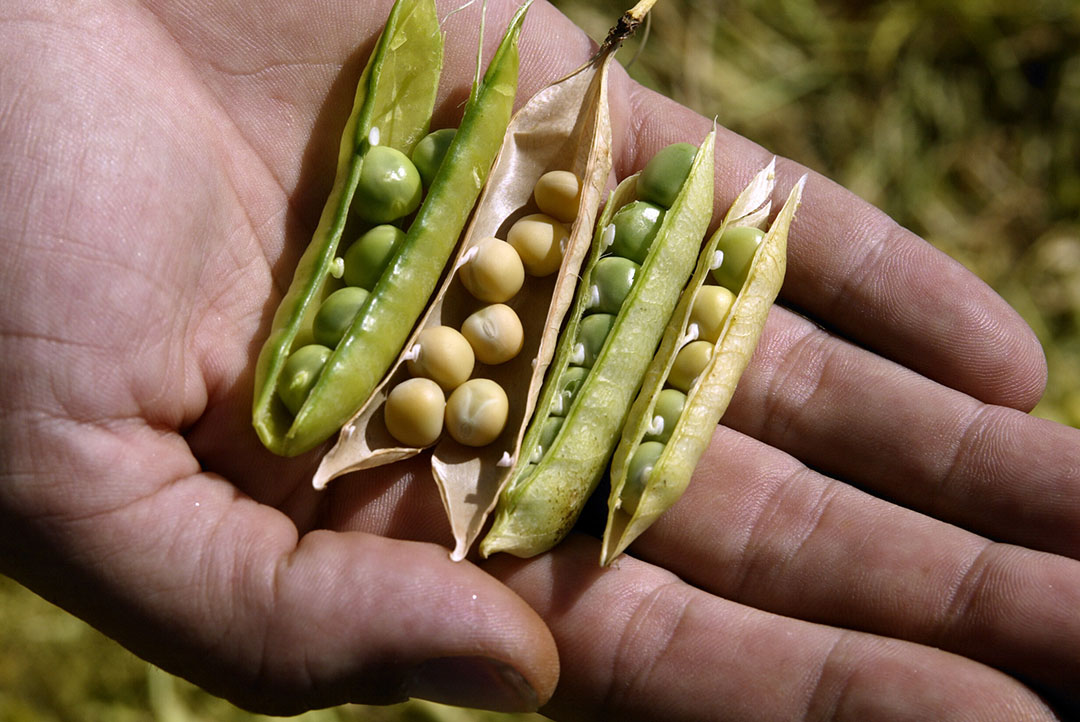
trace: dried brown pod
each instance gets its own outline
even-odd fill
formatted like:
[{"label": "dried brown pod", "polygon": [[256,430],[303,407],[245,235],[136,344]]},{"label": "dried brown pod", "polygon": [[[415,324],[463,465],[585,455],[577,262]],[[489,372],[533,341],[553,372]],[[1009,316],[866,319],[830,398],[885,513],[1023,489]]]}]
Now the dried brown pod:
[{"label": "dried brown pod", "polygon": [[623,17],[595,56],[585,65],[541,90],[514,115],[473,217],[449,273],[405,347],[405,352],[368,402],[342,429],[338,442],[323,459],[312,483],[318,489],[344,473],[386,464],[418,454],[424,448],[401,444],[388,432],[382,416],[389,392],[409,377],[408,360],[415,353],[416,339],[422,331],[441,325],[461,330],[466,318],[485,305],[467,290],[460,271],[481,243],[492,237],[504,239],[517,220],[540,211],[533,195],[538,180],[550,171],[570,171],[580,182],[576,213],[561,247],[562,259],[557,274],[527,277],[520,291],[505,302],[520,318],[524,345],[512,359],[495,365],[476,364],[472,376],[492,380],[507,392],[507,423],[492,443],[477,447],[465,446],[444,433],[432,451],[432,469],[454,534],[453,560],[463,559],[483,527],[515,462],[565,315],[574,295],[578,272],[592,239],[594,224],[611,168],[611,130],[607,98],[608,71],[616,49],[640,22],[654,0],[645,0]]}]

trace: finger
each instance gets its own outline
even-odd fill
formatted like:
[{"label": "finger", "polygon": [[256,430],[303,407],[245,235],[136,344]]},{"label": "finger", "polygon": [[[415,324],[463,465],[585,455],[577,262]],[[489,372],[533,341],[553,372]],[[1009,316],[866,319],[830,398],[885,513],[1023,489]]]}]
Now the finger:
[{"label": "finger", "polygon": [[790,453],[816,469],[853,482],[907,506],[994,538],[1080,558],[1080,431],[1046,421],[1003,407],[989,406],[849,344],[800,317],[779,310],[772,314],[751,366],[742,379],[724,423]]},{"label": "finger", "polygon": [[1080,561],[994,542],[882,500],[811,471],[796,460],[721,426],[686,495],[631,551],[720,596],[780,614],[901,638],[946,649],[1009,671],[1077,702],[1076,690],[1080,688],[1080,621],[1075,612],[1080,604]]},{"label": "finger", "polygon": [[[1045,360],[1037,339],[1018,314],[985,284],[953,260],[895,224],[891,219],[853,194],[812,172],[788,241],[788,269],[781,298],[827,327],[928,377],[990,403],[1029,409],[1039,400],[1045,383]],[[612,83],[616,167],[621,177],[641,168],[656,151],[675,140],[700,140],[712,123],[673,102],[634,84],[617,72]],[[719,218],[754,174],[767,164],[772,155],[747,139],[721,129],[717,138],[717,188],[715,218]],[[780,161],[775,203],[781,203],[798,177],[809,171],[791,162]]]},{"label": "finger", "polygon": [[547,620],[559,646],[564,673],[546,714],[561,720],[811,720],[868,720],[931,719],[938,720],[1045,720],[1054,718],[1034,694],[1005,675],[960,657],[917,645],[785,618],[726,601],[683,583],[669,573],[626,556],[606,571],[597,567],[598,543],[580,536],[531,562],[494,558],[486,567],[525,597]]},{"label": "finger", "polygon": [[[357,533],[313,532],[300,537],[285,515],[239,494],[230,483],[199,471],[193,457],[180,457],[178,436],[120,423],[115,429],[58,426],[51,446],[70,468],[50,468],[57,478],[79,479],[80,504],[74,506],[60,498],[63,484],[26,493],[21,522],[0,532],[5,566],[21,559],[19,569],[3,569],[46,597],[70,609],[144,657],[245,708],[281,714],[352,701],[387,703],[415,696],[461,705],[515,711],[533,709],[549,697],[558,673],[557,653],[546,626],[521,599],[470,563],[451,563],[444,548]],[[4,508],[20,508],[9,496]],[[155,470],[166,470],[168,477],[151,476]]]}]

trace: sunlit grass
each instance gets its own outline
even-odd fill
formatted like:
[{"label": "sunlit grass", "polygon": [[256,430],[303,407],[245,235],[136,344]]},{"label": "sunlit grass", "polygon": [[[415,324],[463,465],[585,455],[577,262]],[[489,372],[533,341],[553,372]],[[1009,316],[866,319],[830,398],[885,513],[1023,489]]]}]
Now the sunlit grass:
[{"label": "sunlit grass", "polygon": [[[782,155],[792,157],[855,191],[978,273],[1022,313],[1046,346],[1051,382],[1038,414],[1080,427],[1080,43],[1080,9],[1071,1],[1028,3],[962,0],[932,3],[913,0],[873,3],[764,0],[730,3],[660,0],[654,9],[649,39],[630,70],[638,79]],[[246,713],[140,661],[103,636],[6,579],[0,578],[0,720],[7,722],[245,721],[267,719]],[[344,707],[303,715],[308,722],[490,722],[542,718],[497,715],[415,703],[384,708]],[[559,0],[556,4],[598,39],[630,3],[613,0]],[[619,55],[625,61],[639,49],[634,40]]]}]

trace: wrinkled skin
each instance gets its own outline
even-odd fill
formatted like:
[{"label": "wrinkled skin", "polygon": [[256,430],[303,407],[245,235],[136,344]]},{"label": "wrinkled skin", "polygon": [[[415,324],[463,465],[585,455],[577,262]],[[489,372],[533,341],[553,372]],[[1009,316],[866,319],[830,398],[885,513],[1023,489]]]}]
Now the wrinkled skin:
[{"label": "wrinkled skin", "polygon": [[[535,708],[566,720],[1051,719],[1080,701],[1080,432],[1027,416],[1046,380],[1042,351],[1015,313],[969,273],[843,189],[812,175],[792,234],[788,282],[771,316],[757,354],[686,496],[610,570],[598,569],[598,540],[582,533],[534,561],[449,562],[447,525],[423,459],[342,480],[320,495],[308,487],[317,453],[286,461],[263,451],[249,424],[253,359],[329,188],[338,138],[358,76],[390,2],[175,3],[110,1],[59,5],[13,0],[0,9],[0,294],[0,570],[99,627],[148,659],[248,708],[285,713],[352,700],[385,703],[411,695],[503,709]],[[611,79],[617,173],[625,176],[672,140],[698,141],[711,123],[634,85],[618,70]],[[539,0],[525,24],[520,101],[589,55],[589,40]],[[440,125],[453,124],[472,72],[477,19],[472,9],[451,16]],[[724,208],[770,154],[723,130],[718,139],[717,208]],[[513,8],[489,0],[488,57]],[[782,161],[776,195],[781,198],[804,169]]]}]

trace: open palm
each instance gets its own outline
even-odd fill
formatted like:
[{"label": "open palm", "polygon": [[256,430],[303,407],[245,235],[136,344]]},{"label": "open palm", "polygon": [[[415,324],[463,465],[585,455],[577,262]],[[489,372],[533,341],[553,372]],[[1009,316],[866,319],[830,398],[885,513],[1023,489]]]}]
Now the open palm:
[{"label": "open palm", "polygon": [[[538,559],[452,564],[445,555],[449,534],[423,459],[340,480],[322,495],[309,489],[315,454],[289,460],[266,453],[249,427],[253,357],[329,190],[338,139],[360,71],[389,8],[389,0],[365,3],[141,3],[114,1],[52,13],[35,2],[8,2],[0,31],[0,237],[4,245],[0,315],[0,569],[97,625],[141,655],[247,707],[285,712],[348,701],[389,702],[411,695],[508,710],[535,707],[565,719],[1049,718],[1033,688],[1068,707],[1080,680],[1080,433],[1024,415],[1040,394],[1045,373],[1038,345],[1017,317],[981,283],[871,208],[818,176],[811,178],[792,236],[789,276],[779,308],[689,493],[611,570],[598,569],[597,540],[583,534]],[[615,75],[612,100],[618,175],[632,172],[668,141],[700,138],[709,122]],[[589,56],[590,42],[551,8],[538,1],[525,25],[520,101]],[[473,72],[479,7],[447,17],[448,52],[437,112],[453,123]],[[718,203],[721,208],[770,156],[746,140],[724,133],[718,141]],[[510,2],[488,3],[490,50],[513,8]],[[785,193],[802,169],[785,162],[777,192]]]}]

